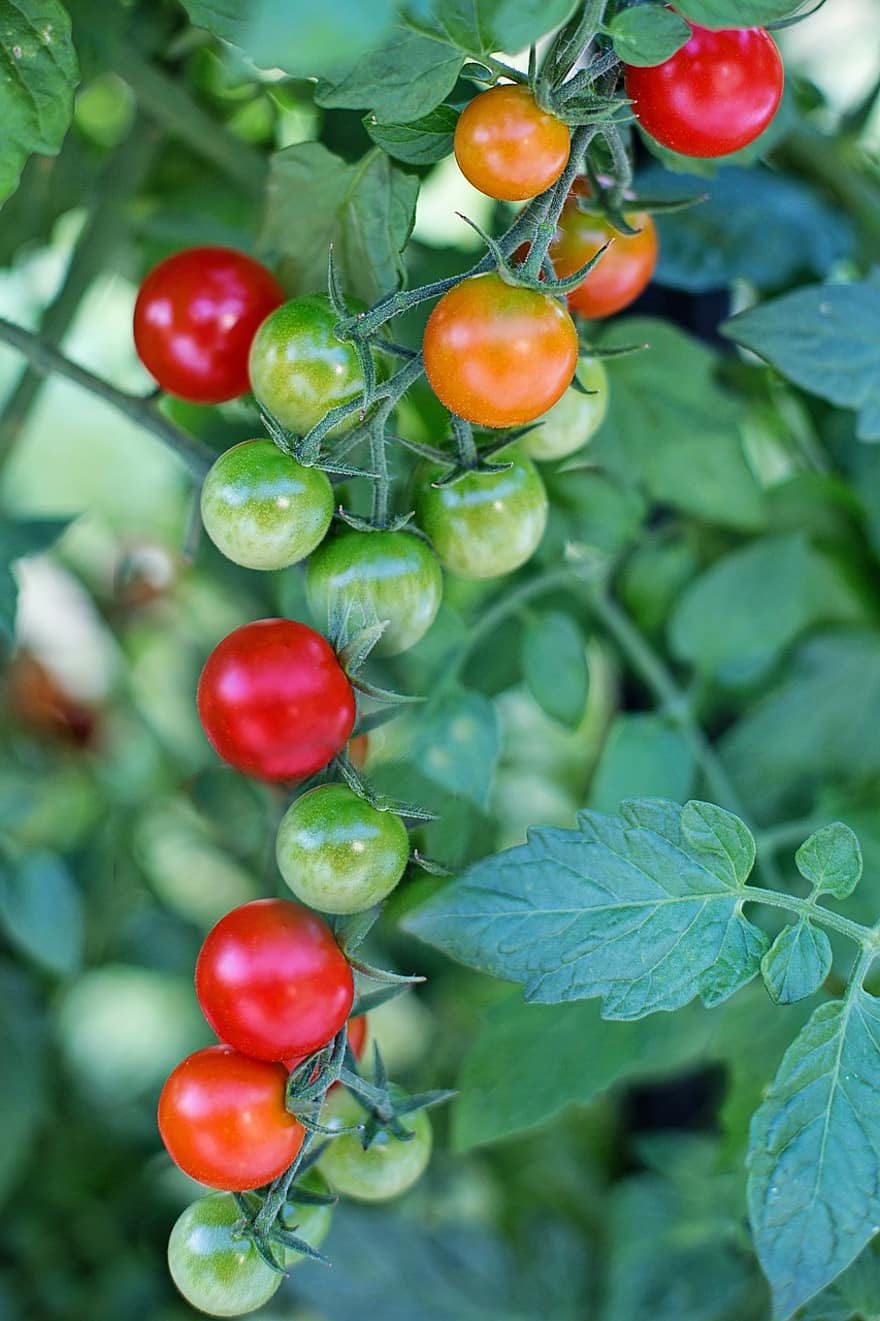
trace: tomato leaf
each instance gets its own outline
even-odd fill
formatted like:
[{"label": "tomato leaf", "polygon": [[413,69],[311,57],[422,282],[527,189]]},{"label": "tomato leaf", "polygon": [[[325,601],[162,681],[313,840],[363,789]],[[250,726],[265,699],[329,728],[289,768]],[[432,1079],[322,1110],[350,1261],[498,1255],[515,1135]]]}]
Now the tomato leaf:
[{"label": "tomato leaf", "polygon": [[673,11],[653,5],[642,4],[622,11],[615,15],[610,25],[610,31],[616,53],[624,63],[636,66],[655,66],[667,60],[690,39],[691,30],[688,24]]},{"label": "tomato leaf", "polygon": [[849,284],[808,286],[741,313],[720,326],[722,334],[759,355],[794,384],[840,407],[857,409],[857,436],[866,441],[880,441],[880,271],[874,270],[865,281]]},{"label": "tomato leaf", "polygon": [[821,1005],[787,1051],[765,1100],[752,1120],[749,1155],[749,1211],[758,1257],[772,1287],[775,1317],[784,1321],[849,1265],[876,1232],[880,1207],[880,1111],[875,1103],[880,1083],[880,1004],[859,987],[846,1000]]},{"label": "tomato leaf", "polygon": [[406,163],[423,165],[437,162],[449,155],[453,147],[453,136],[459,113],[452,106],[441,104],[424,116],[410,123],[379,123],[374,113],[367,114],[364,121],[368,133],[373,141],[391,156]]},{"label": "tomato leaf", "polygon": [[488,805],[489,793],[500,749],[500,732],[497,712],[491,701],[477,693],[458,691],[430,705],[419,722],[416,750],[423,773],[437,783],[482,809]]},{"label": "tomato leaf", "polygon": [[813,1299],[800,1316],[800,1321],[852,1321],[853,1316],[872,1317],[880,1314],[880,1258],[875,1247],[869,1245],[845,1272],[837,1278],[831,1286]]},{"label": "tomato leaf", "polygon": [[262,250],[281,258],[283,278],[293,292],[309,292],[326,287],[329,244],[333,244],[335,258],[344,291],[369,301],[397,286],[402,276],[402,253],[412,229],[419,180],[394,169],[386,155],[377,149],[355,165],[349,165],[317,142],[307,142],[278,153],[272,158],[265,217],[259,241]]},{"label": "tomato leaf", "polygon": [[771,998],[775,1003],[790,1004],[814,994],[825,981],[832,964],[832,952],[828,937],[824,931],[803,918],[784,927],[762,959],[761,970],[763,979]]},{"label": "tomato leaf", "polygon": [[71,39],[70,19],[64,6],[56,0],[0,0],[0,57],[4,70],[0,85],[0,117],[3,123],[2,145],[0,149],[0,203],[15,190],[23,166],[31,153],[54,155],[59,151],[72,115],[74,90],[79,80],[77,60]]},{"label": "tomato leaf", "polygon": [[795,856],[795,861],[801,875],[813,884],[816,894],[828,893],[839,899],[847,898],[856,887],[862,875],[863,863],[859,840],[851,828],[840,822],[834,822],[811,835],[799,848]]},{"label": "tomato leaf", "polygon": [[3,1061],[3,1086],[0,1090],[0,1122],[4,1136],[0,1149],[0,1197],[5,1199],[26,1163],[50,1102],[51,1091],[47,1084],[48,1041],[44,1014],[30,982],[21,969],[5,961],[0,964],[0,990],[4,1011],[0,1018],[0,1057]]},{"label": "tomato leaf", "polygon": [[661,797],[684,802],[693,790],[696,770],[692,749],[683,733],[664,717],[653,713],[622,713],[615,718],[606,736],[590,788],[589,806],[598,811],[616,812],[622,801],[635,795],[639,797]]},{"label": "tomato leaf", "polygon": [[526,1000],[545,1004],[601,996],[605,1018],[630,1019],[683,1006],[699,995],[712,996],[717,976],[730,989],[757,974],[761,941],[731,943],[730,932],[739,926],[757,932],[743,916],[741,891],[754,861],[755,843],[741,820],[711,804],[691,802],[682,807],[664,800],[640,800],[623,803],[620,816],[581,812],[578,831],[532,829],[527,843],[477,863],[405,920],[406,928],[464,963],[488,974],[523,983]]},{"label": "tomato leaf", "polygon": [[553,28],[565,22],[577,6],[576,0],[411,0],[407,13],[407,21],[423,30],[428,31],[474,57],[498,51],[516,51],[523,50]]},{"label": "tomato leaf", "polygon": [[559,611],[545,612],[526,628],[522,641],[523,672],[528,688],[545,713],[562,724],[575,727],[583,715],[589,690],[589,675],[583,634],[571,616]]},{"label": "tomato leaf", "polygon": [[60,858],[48,853],[33,853],[16,865],[9,865],[0,875],[0,923],[11,941],[42,967],[57,975],[69,974],[79,967],[83,954],[84,932],[81,895],[68,870]]},{"label": "tomato leaf", "polygon": [[717,29],[762,26],[788,16],[803,8],[804,0],[680,0],[676,0],[676,8],[684,17],[704,26]]},{"label": "tomato leaf", "polygon": [[397,125],[418,119],[435,109],[454,87],[465,57],[444,42],[402,28],[395,30],[393,37],[367,60],[358,60],[344,66],[332,76],[320,80],[315,93],[317,104],[330,108],[371,109],[378,123]]}]

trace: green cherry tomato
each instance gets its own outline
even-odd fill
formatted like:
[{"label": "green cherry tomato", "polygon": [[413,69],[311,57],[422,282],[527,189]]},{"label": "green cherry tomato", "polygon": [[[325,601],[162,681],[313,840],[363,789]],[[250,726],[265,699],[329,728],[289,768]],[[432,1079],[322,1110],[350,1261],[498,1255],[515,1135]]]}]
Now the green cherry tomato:
[{"label": "green cherry tomato", "polygon": [[516,449],[510,448],[497,455],[498,461],[511,461],[513,468],[494,474],[472,473],[452,485],[435,488],[430,483],[446,469],[428,463],[417,469],[415,499],[417,521],[432,542],[442,564],[452,572],[466,578],[492,578],[512,571],[529,559],[542,538],[547,520],[548,502],[543,483],[531,459]]},{"label": "green cherry tomato", "polygon": [[185,1299],[196,1309],[214,1316],[239,1316],[253,1311],[265,1304],[276,1292],[283,1277],[264,1263],[250,1239],[233,1237],[232,1230],[243,1218],[233,1197],[226,1193],[215,1193],[194,1202],[180,1215],[172,1230],[168,1247],[169,1270],[176,1286]]},{"label": "green cherry tomato", "polygon": [[[330,1228],[334,1209],[332,1204],[322,1204],[300,1203],[293,1200],[287,1202],[281,1212],[281,1220],[285,1228],[293,1232],[314,1248],[319,1248],[326,1238]],[[323,1176],[316,1170],[310,1170],[301,1180],[299,1185],[317,1193],[328,1194],[330,1190]],[[288,1270],[307,1259],[304,1255],[291,1248],[286,1248],[284,1265]]]},{"label": "green cherry tomato", "polygon": [[579,381],[591,393],[584,394],[571,387],[521,441],[522,448],[533,460],[550,461],[565,457],[577,451],[591,439],[605,418],[608,404],[608,383],[606,371],[600,360],[581,359],[576,374]]},{"label": "green cherry tomato", "polygon": [[[380,1131],[365,1152],[359,1133],[344,1133],[332,1138],[320,1158],[319,1167],[337,1193],[362,1201],[380,1201],[395,1197],[408,1189],[419,1179],[429,1162],[432,1144],[431,1124],[426,1112],[420,1110],[402,1117],[401,1123],[414,1134],[411,1139],[402,1142],[386,1130]],[[349,1091],[340,1088],[328,1094],[320,1121],[329,1128],[344,1128],[363,1123],[367,1114]]]},{"label": "green cherry tomato", "polygon": [[206,476],[201,495],[201,513],[206,532],[221,552],[233,562],[249,569],[272,570],[284,568],[308,556],[322,540],[331,521],[334,504],[333,490],[325,473],[318,469],[304,467],[282,452],[271,440],[259,439],[240,443],[219,457]]},{"label": "green cherry tomato", "polygon": [[[355,398],[363,388],[363,377],[354,345],[336,339],[332,331],[339,319],[325,294],[314,294],[292,300],[279,307],[265,319],[257,332],[250,350],[249,367],[251,387],[257,400],[287,428],[298,435],[303,435],[319,422],[329,410]],[[357,424],[359,416],[355,413],[336,426],[331,434],[340,434]]]},{"label": "green cherry tomato", "polygon": [[295,801],[282,819],[276,839],[276,858],[284,880],[300,901],[324,913],[347,914],[364,910],[383,900],[402,878],[409,856],[409,839],[402,819],[392,812],[377,810],[343,784],[329,784],[310,790]]},{"label": "green cherry tomato", "polygon": [[436,556],[422,539],[406,531],[359,532],[348,531],[324,544],[310,559],[307,570],[307,589],[310,608],[322,624],[351,604],[357,607],[349,619],[355,627],[387,620],[387,626],[376,648],[378,654],[393,655],[407,650],[425,634],[436,616],[442,598],[442,572]]}]

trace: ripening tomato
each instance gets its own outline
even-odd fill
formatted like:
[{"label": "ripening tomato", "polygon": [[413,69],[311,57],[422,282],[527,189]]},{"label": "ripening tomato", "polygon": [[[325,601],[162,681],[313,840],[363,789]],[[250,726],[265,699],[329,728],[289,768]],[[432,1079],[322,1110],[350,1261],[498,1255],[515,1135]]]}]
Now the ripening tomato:
[{"label": "ripening tomato", "polygon": [[[432,1131],[429,1117],[423,1109],[401,1116],[401,1123],[413,1134],[409,1140],[400,1140],[387,1130],[380,1130],[365,1152],[360,1133],[340,1133],[330,1140],[319,1161],[319,1168],[336,1192],[363,1201],[385,1200],[401,1194],[415,1183],[428,1165],[432,1146]],[[342,1087],[329,1092],[320,1121],[330,1129],[342,1129],[364,1123],[367,1114],[354,1096]]]},{"label": "ripening tomato", "polygon": [[539,107],[530,88],[516,84],[503,84],[480,93],[466,106],[457,123],[454,136],[454,153],[460,169],[471,184],[483,193],[496,199],[512,201],[529,199],[549,188],[562,174],[570,156],[570,130],[564,122]]},{"label": "ripening tomato", "polygon": [[601,360],[581,358],[575,377],[591,393],[585,394],[571,387],[520,442],[523,451],[536,461],[551,461],[566,457],[580,449],[595,434],[605,417],[608,405],[608,383],[607,374]]},{"label": "ripening tomato", "polygon": [[201,490],[201,516],[207,534],[222,553],[233,562],[250,569],[275,570],[287,567],[309,555],[324,538],[332,518],[334,503],[333,490],[325,473],[316,467],[304,467],[282,452],[271,440],[257,439],[240,443],[220,456],[210,469]]},{"label": "ripening tomato", "polygon": [[650,281],[657,263],[658,245],[656,225],[648,212],[634,212],[626,214],[626,220],[638,233],[629,236],[618,231],[603,213],[581,209],[588,205],[589,185],[586,179],[577,179],[565,204],[549,252],[556,277],[565,278],[574,274],[608,242],[613,241],[593,269],[567,297],[570,309],[587,318],[598,319],[612,315],[626,307],[642,293]]},{"label": "ripening tomato", "polygon": [[176,1067],[166,1081],[159,1099],[158,1120],[161,1137],[172,1160],[191,1178],[220,1190],[239,1191],[254,1189],[272,1181],[292,1163],[303,1141],[304,1129],[285,1108],[286,1073],[282,1065],[242,1055],[225,1044],[196,1051]]},{"label": "ripening tomato", "polygon": [[232,1234],[242,1220],[242,1213],[230,1193],[215,1193],[199,1199],[184,1210],[173,1227],[168,1246],[168,1264],[172,1279],[185,1300],[193,1307],[212,1316],[239,1316],[253,1311],[265,1304],[276,1292],[284,1276],[262,1260],[251,1238]]},{"label": "ripening tomato", "polygon": [[298,899],[319,911],[336,914],[358,913],[382,901],[395,888],[405,871],[409,856],[409,839],[403,820],[393,812],[378,810],[344,784],[328,784],[314,788],[294,801],[281,821],[276,840],[276,858],[283,878]]},{"label": "ripening tomato", "polygon": [[573,322],[559,300],[539,291],[506,283],[496,271],[466,279],[445,294],[432,311],[425,330],[423,346],[426,376],[435,394],[447,408],[472,423],[487,427],[511,427],[531,422],[549,409],[572,381],[578,357],[578,338]]},{"label": "ripening tomato", "polygon": [[741,150],[757,138],[769,125],[781,101],[785,73],[779,50],[768,32],[760,28],[712,30],[691,24],[692,34],[687,43],[666,61],[653,67],[626,66],[626,94],[633,102],[633,111],[642,128],[664,147],[687,156],[710,158]]},{"label": "ripening tomato", "polygon": [[326,922],[317,914],[294,902],[280,899],[263,899],[245,903],[225,915],[208,934],[198,956],[195,977],[196,993],[205,1018],[221,1040],[255,1059],[276,1060],[311,1054],[332,1039],[346,1021],[355,995],[351,969]]},{"label": "ripening tomato", "polygon": [[[339,320],[327,294],[313,294],[292,300],[277,308],[259,328],[250,350],[249,367],[251,387],[256,398],[283,426],[302,436],[321,420],[329,410],[357,398],[365,385],[359,360],[353,344],[337,339],[332,331]],[[358,422],[357,412],[335,426],[331,434],[340,435]]]},{"label": "ripening tomato", "polygon": [[434,487],[430,482],[446,470],[437,465],[424,464],[417,470],[415,480],[415,504],[418,523],[430,538],[443,565],[452,572],[466,578],[491,578],[510,572],[528,560],[540,542],[546,526],[548,503],[544,485],[533,463],[514,446],[496,455],[497,461],[512,461],[512,468],[495,474],[471,473],[450,486]]},{"label": "ripening tomato", "polygon": [[267,780],[284,781],[305,778],[323,768],[344,747],[353,727],[356,713],[353,690],[328,642],[308,626],[287,619],[266,619],[243,625],[226,636],[212,651],[203,669],[198,686],[198,711],[206,736],[221,758],[245,773]]},{"label": "ripening tomato", "polygon": [[247,359],[253,338],[264,319],[284,301],[284,291],[269,271],[249,256],[229,248],[208,246],[186,249],[165,259],[148,274],[139,290],[134,313],[134,339],[139,358],[164,391],[196,403],[215,404],[243,395],[249,390]]},{"label": "ripening tomato", "polygon": [[375,649],[377,654],[392,655],[405,651],[421,639],[433,622],[441,603],[443,582],[440,566],[432,550],[419,536],[405,530],[360,532],[351,529],[324,543],[309,559],[306,578],[308,598],[313,614],[322,622],[341,612],[349,611],[349,624],[352,629],[385,620],[386,627]]}]

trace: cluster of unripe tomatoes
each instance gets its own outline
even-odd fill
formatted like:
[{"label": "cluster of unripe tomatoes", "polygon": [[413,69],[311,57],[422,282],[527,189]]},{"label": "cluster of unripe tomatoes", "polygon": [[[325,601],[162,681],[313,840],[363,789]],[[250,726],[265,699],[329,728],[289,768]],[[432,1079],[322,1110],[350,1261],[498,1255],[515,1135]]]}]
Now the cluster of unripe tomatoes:
[{"label": "cluster of unripe tomatoes", "polygon": [[[175,1281],[192,1304],[219,1316],[257,1308],[273,1294],[283,1270],[326,1233],[333,1191],[365,1199],[393,1196],[417,1180],[429,1157],[432,1133],[426,1114],[382,1082],[386,1105],[375,1108],[336,1084],[323,1097],[320,1125],[338,1132],[264,1225],[254,1190],[267,1188],[296,1161],[307,1131],[293,1111],[290,1079],[318,1078],[332,1050],[354,1070],[366,1036],[351,967],[325,915],[351,915],[379,905],[400,881],[411,855],[405,821],[342,783],[323,783],[296,797],[281,821],[275,846],[279,871],[297,900],[260,899],[228,913],[207,936],[196,963],[196,991],[206,1019],[222,1043],[189,1056],[169,1076],[159,1104],[159,1126],[169,1154],[186,1174],[218,1191],[187,1208],[173,1230],[168,1256]],[[206,533],[229,560],[253,570],[280,570],[308,558],[306,584],[313,616],[335,637],[338,623],[378,631],[377,654],[397,654],[416,644],[435,619],[442,596],[442,567],[463,577],[486,578],[509,572],[528,560],[544,533],[548,503],[534,460],[558,459],[579,448],[600,425],[608,400],[602,363],[580,358],[577,331],[563,301],[533,277],[517,278],[529,250],[526,244],[504,268],[464,279],[438,299],[422,342],[425,372],[434,392],[455,416],[483,428],[519,427],[540,420],[504,457],[505,469],[467,472],[450,484],[437,480],[455,464],[422,463],[412,481],[413,526],[331,529],[335,497],[326,471],[299,462],[267,438],[244,441],[217,459],[202,485],[201,510]],[[134,323],[137,351],[162,388],[187,400],[216,404],[251,392],[268,415],[292,436],[303,437],[332,410],[364,395],[363,358],[353,341],[338,337],[339,319],[329,295],[318,293],[289,300],[269,270],[241,253],[206,246],[179,253],[152,270],[139,292]],[[353,681],[325,636],[299,621],[267,618],[235,629],[210,654],[199,681],[198,709],[206,735],[221,758],[245,774],[283,784],[297,784],[325,770],[348,747],[357,719]],[[626,70],[626,90],[641,126],[671,150],[705,157],[746,146],[768,125],[782,94],[782,65],[772,39],[764,31],[712,32],[694,27],[690,41],[662,66]],[[475,97],[458,120],[454,146],[461,170],[475,186],[498,200],[526,200],[550,189],[569,165],[570,129],[519,84],[498,86]],[[586,318],[604,318],[631,303],[652,277],[658,240],[650,214],[627,214],[628,234],[617,231],[581,176],[571,186],[546,255],[555,280],[570,278],[613,239],[600,261],[567,296],[568,308]],[[328,432],[327,448],[359,422],[356,409]],[[369,351],[382,358],[381,337]],[[577,370],[582,390],[569,389]]]}]

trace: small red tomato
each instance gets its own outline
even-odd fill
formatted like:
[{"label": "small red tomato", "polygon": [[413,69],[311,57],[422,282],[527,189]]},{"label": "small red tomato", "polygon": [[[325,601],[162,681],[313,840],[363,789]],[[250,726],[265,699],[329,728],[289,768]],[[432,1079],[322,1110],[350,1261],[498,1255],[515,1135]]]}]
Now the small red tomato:
[{"label": "small red tomato", "polygon": [[497,199],[515,201],[534,197],[551,186],[563,172],[570,156],[570,130],[564,122],[539,107],[529,87],[505,83],[477,95],[463,111],[457,123],[454,136],[454,152],[460,169],[471,184],[486,195]]},{"label": "small red tomato", "polygon": [[139,291],[134,312],[134,338],[139,357],[163,390],[194,403],[217,404],[249,392],[248,359],[251,343],[262,321],[285,300],[284,292],[269,270],[244,253],[224,247],[205,246],[183,250],[162,261],[147,275]]},{"label": "small red tomato", "polygon": [[224,916],[207,935],[198,957],[195,977],[196,993],[204,1015],[219,1038],[242,1053],[258,1059],[278,1061],[311,1054],[332,1039],[346,1020],[352,1007],[354,992],[352,972],[327,923],[308,908],[288,900],[264,899],[244,904]]},{"label": "small red tomato", "polygon": [[691,24],[692,36],[671,58],[653,67],[626,66],[626,94],[633,102],[633,111],[642,128],[666,148],[688,156],[710,158],[737,152],[755,140],[768,126],[780,105],[785,73],[779,50],[768,32],[760,28],[712,30]]},{"label": "small red tomato", "polygon": [[206,735],[220,757],[243,772],[266,780],[285,781],[305,778],[326,766],[347,742],[355,721],[355,700],[352,688],[327,640],[306,625],[286,619],[266,619],[238,627],[215,647],[204,666],[198,685],[198,711]]},{"label": "small red tomato", "polygon": [[304,1129],[285,1109],[286,1072],[280,1065],[246,1057],[224,1045],[199,1050],[180,1063],[166,1080],[159,1102],[158,1119],[160,1134],[172,1160],[192,1178],[211,1187],[227,1191],[242,1191],[256,1188],[272,1181],[292,1163],[303,1141]]}]

